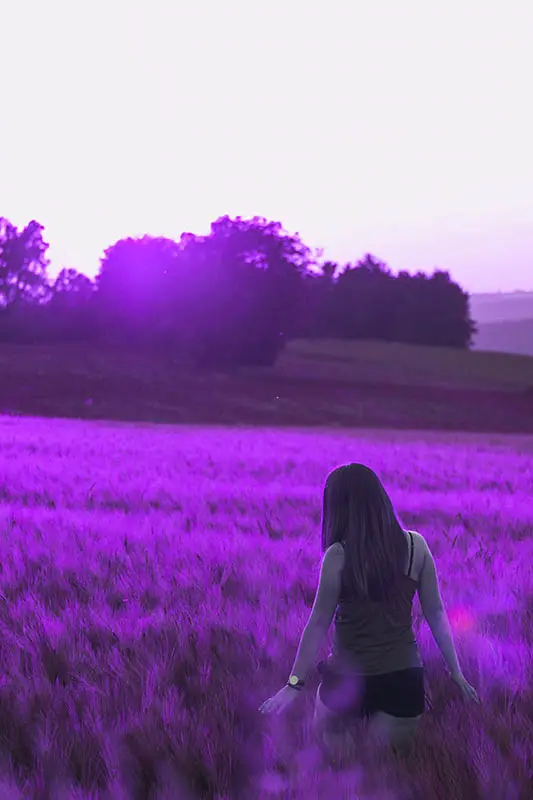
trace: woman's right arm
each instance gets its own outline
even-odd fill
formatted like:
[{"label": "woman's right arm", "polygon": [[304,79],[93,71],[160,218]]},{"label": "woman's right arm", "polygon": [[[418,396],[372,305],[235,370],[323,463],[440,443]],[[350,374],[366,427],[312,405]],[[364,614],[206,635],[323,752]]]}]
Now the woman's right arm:
[{"label": "woman's right arm", "polygon": [[475,688],[468,683],[459,665],[448,617],[442,600],[433,556],[424,538],[420,537],[423,541],[424,557],[420,576],[418,593],[423,613],[441,653],[450,671],[452,679],[459,687],[463,696],[468,700],[480,703],[479,697]]},{"label": "woman's right arm", "polygon": [[457,684],[465,698],[479,704],[480,700],[477,691],[465,678],[459,665],[448,617],[442,600],[433,556],[424,538],[420,536],[424,546],[424,558],[420,576],[418,592],[423,613],[435,640],[450,671],[453,681]]},{"label": "woman's right arm", "polygon": [[434,559],[425,538],[421,537],[424,547],[423,551],[424,555],[420,576],[418,593],[423,614],[429,626],[436,643],[450,671],[452,678],[462,677],[462,672],[459,665],[448,617],[441,597]]}]

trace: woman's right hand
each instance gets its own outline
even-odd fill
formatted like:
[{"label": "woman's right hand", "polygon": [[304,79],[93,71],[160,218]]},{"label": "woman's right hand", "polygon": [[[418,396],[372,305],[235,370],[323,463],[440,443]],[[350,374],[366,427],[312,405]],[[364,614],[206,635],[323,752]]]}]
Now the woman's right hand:
[{"label": "woman's right hand", "polygon": [[452,675],[452,679],[460,689],[462,694],[468,701],[472,701],[480,704],[480,700],[478,694],[476,690],[473,686],[469,684],[464,675],[461,674],[457,675]]}]

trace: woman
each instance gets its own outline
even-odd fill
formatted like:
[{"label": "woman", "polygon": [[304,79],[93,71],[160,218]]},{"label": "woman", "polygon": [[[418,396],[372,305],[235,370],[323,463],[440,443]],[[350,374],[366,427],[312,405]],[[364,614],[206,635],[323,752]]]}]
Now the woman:
[{"label": "woman", "polygon": [[324,552],[318,588],[310,617],[303,632],[289,682],[277,694],[263,703],[259,710],[263,713],[278,713],[294,702],[315,659],[335,614],[335,633],[331,657],[317,665],[322,677],[316,696],[313,726],[330,750],[340,744],[348,734],[346,724],[355,717],[368,718],[372,730],[396,749],[409,749],[424,712],[424,670],[412,626],[412,600],[417,590],[424,616],[454,680],[465,697],[479,703],[477,692],[465,679],[459,666],[446,613],[440,593],[433,555],[421,534],[403,530],[383,485],[372,470],[362,464],[350,464],[334,470],[328,477],[324,488],[321,544]]}]

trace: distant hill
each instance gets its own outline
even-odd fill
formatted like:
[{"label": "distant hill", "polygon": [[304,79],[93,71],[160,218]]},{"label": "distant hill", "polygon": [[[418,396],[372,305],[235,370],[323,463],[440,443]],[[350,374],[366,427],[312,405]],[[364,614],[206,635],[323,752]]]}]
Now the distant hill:
[{"label": "distant hill", "polygon": [[480,350],[511,353],[533,356],[533,292],[515,292],[513,293],[501,293],[471,294],[470,299],[471,316],[477,324],[479,330],[473,341],[473,350]]},{"label": "distant hill", "polygon": [[491,323],[478,323],[479,330],[474,340],[472,350],[480,350],[519,354],[533,356],[533,317],[529,319],[509,320]]}]

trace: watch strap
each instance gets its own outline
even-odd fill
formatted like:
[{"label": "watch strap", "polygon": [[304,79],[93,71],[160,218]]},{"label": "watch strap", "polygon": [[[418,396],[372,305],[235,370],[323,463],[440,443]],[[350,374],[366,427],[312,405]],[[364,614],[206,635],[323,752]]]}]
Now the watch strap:
[{"label": "watch strap", "polygon": [[298,679],[296,675],[290,675],[288,682],[287,680],[287,685],[294,689],[301,690],[303,689],[305,685],[304,681]]}]

